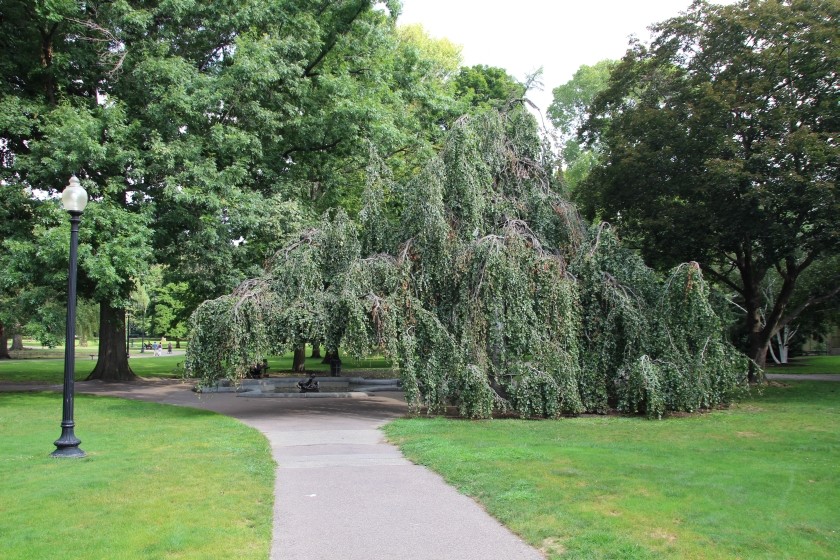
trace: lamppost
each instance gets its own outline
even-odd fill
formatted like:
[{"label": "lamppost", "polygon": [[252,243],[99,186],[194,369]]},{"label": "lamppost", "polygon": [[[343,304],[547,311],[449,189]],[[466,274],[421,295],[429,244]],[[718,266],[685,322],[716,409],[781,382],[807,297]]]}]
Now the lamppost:
[{"label": "lamppost", "polygon": [[76,297],[77,256],[79,223],[83,212],[87,204],[88,196],[77,177],[72,176],[62,194],[62,206],[70,214],[71,232],[68,282],[68,292],[64,371],[62,431],[59,439],[54,442],[57,449],[50,455],[54,457],[80,458],[85,456],[85,452],[79,448],[80,441],[74,434],[75,423],[73,417],[74,401],[75,339]]}]

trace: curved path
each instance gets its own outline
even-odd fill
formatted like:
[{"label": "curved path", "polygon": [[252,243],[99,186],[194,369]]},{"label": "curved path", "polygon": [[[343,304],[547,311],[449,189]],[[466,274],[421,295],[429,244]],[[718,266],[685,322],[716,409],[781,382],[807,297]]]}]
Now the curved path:
[{"label": "curved path", "polygon": [[[480,506],[445,483],[442,478],[423,467],[408,462],[396,447],[385,442],[379,429],[384,423],[407,414],[406,406],[399,393],[379,393],[369,398],[318,399],[278,399],[238,397],[230,393],[195,394],[182,382],[152,380],[133,383],[76,382],[78,393],[94,393],[206,409],[232,416],[263,432],[270,442],[277,467],[271,560],[440,560],[540,560],[544,557],[491,517]],[[18,389],[46,388],[19,385]],[[60,391],[60,385],[47,388]]]}]

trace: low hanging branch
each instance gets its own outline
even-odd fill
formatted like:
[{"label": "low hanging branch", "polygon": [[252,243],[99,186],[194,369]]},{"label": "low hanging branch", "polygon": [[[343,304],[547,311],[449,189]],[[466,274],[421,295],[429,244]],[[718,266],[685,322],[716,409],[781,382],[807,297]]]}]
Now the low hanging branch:
[{"label": "low hanging branch", "polygon": [[726,404],[742,390],[747,362],[724,340],[722,326],[708,303],[708,289],[696,263],[677,267],[665,281],[621,245],[609,226],[586,227],[573,208],[550,189],[552,173],[534,162],[546,161],[532,118],[522,114],[490,114],[459,120],[441,154],[404,188],[384,180],[379,160],[366,187],[362,224],[353,223],[342,211],[325,215],[318,228],[303,233],[300,240],[279,252],[266,268],[266,276],[245,283],[232,294],[206,303],[195,312],[187,368],[189,374],[205,378],[242,375],[243,365],[259,359],[266,351],[313,339],[324,340],[328,350],[363,356],[383,351],[399,370],[411,410],[435,413],[452,404],[466,417],[487,417],[500,410],[545,417],[616,409],[659,417],[669,411],[690,411]]}]

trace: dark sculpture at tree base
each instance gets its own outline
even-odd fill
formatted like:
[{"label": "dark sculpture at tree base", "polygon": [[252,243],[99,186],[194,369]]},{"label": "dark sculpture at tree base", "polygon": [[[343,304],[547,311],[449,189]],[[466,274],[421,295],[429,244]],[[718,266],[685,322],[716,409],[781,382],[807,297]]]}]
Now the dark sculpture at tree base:
[{"label": "dark sculpture at tree base", "polygon": [[315,380],[314,374],[310,374],[309,378],[307,380],[298,382],[298,386],[300,390],[300,393],[319,392],[319,382]]}]

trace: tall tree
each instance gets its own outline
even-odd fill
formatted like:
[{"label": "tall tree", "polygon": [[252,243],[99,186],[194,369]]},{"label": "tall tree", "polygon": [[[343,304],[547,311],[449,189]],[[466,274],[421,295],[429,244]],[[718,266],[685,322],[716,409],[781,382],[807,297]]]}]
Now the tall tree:
[{"label": "tall tree", "polygon": [[[651,263],[663,268],[688,258],[700,262],[710,276],[736,293],[743,308],[749,355],[758,367],[763,367],[771,337],[805,307],[790,305],[799,278],[815,261],[840,249],[840,194],[836,185],[840,168],[840,147],[836,141],[840,126],[840,43],[836,23],[840,17],[840,4],[835,0],[750,0],[724,7],[696,1],[685,14],[652,27],[656,35],[650,46],[636,44],[613,71],[608,89],[597,97],[585,128],[586,138],[603,146],[603,162],[590,174],[580,195],[587,213],[614,222]],[[765,300],[761,283],[773,268],[781,278],[778,289]],[[830,271],[832,287],[840,286],[840,270]]]},{"label": "tall tree", "polygon": [[0,48],[11,55],[0,61],[0,147],[3,184],[54,193],[76,172],[92,197],[82,222],[79,291],[101,304],[100,359],[91,376],[104,379],[126,379],[132,376],[124,350],[124,311],[136,279],[152,261],[168,265],[168,281],[189,283],[192,305],[230,289],[253,272],[267,255],[287,241],[282,231],[337,203],[352,205],[364,183],[363,172],[372,143],[380,153],[398,156],[410,168],[413,154],[423,153],[439,132],[437,123],[425,120],[426,108],[437,105],[423,98],[435,85],[424,86],[421,71],[403,72],[404,82],[393,80],[407,51],[394,30],[398,4],[387,1],[387,10],[374,10],[371,0],[341,0],[332,2],[247,0],[211,2],[6,1],[2,7]]},{"label": "tall tree", "polygon": [[[63,309],[65,300],[67,243],[60,244],[57,235],[44,235],[60,223],[61,215],[54,205],[34,197],[32,191],[17,184],[0,183],[0,269],[3,273],[0,277],[0,323],[3,327],[4,336],[19,338],[25,330],[43,344],[51,346],[57,344],[64,329]],[[61,261],[66,265],[58,269],[52,268]],[[40,250],[33,240],[41,240]]]},{"label": "tall tree", "polygon": [[576,186],[582,182],[596,162],[598,149],[597,145],[584,147],[578,136],[578,131],[583,124],[595,97],[607,87],[611,70],[616,66],[616,60],[602,60],[592,66],[583,65],[576,71],[571,80],[553,89],[553,100],[547,111],[550,120],[557,130],[565,181],[570,191],[574,193]]}]

